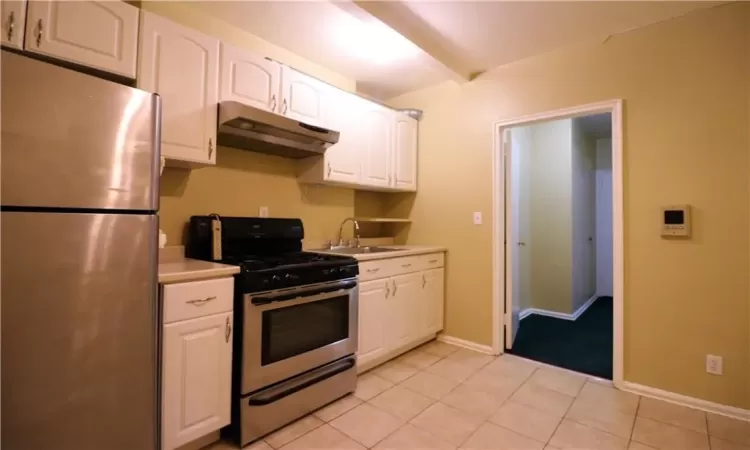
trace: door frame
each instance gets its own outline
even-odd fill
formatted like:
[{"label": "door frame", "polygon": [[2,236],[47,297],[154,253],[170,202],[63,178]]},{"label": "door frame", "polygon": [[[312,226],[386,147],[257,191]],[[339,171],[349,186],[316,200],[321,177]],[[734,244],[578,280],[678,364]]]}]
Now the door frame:
[{"label": "door frame", "polygon": [[506,228],[506,163],[504,130],[517,126],[523,126],[553,120],[574,118],[593,114],[610,113],[612,122],[612,161],[613,253],[613,382],[616,387],[622,387],[624,354],[623,350],[624,316],[623,201],[623,137],[622,118],[623,102],[621,98],[555,110],[493,122],[493,140],[492,167],[493,175],[492,194],[493,238],[492,250],[493,254],[492,349],[494,354],[501,354],[505,352],[505,327],[508,323],[508,317],[512,312],[512,299],[506,299],[505,279],[510,273],[506,264],[505,238]]}]

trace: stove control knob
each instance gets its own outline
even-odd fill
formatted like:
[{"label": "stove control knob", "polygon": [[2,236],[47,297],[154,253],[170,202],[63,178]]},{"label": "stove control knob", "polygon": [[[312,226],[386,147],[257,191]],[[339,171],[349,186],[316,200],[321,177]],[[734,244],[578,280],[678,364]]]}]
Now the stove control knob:
[{"label": "stove control knob", "polygon": [[272,275],[271,278],[271,284],[278,284],[281,280],[281,278],[277,275]]}]

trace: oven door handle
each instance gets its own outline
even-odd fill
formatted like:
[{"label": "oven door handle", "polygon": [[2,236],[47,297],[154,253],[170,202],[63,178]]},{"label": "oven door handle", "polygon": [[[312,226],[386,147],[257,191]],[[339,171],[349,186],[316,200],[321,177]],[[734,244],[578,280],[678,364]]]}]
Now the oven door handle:
[{"label": "oven door handle", "polygon": [[311,371],[287,382],[283,383],[251,396],[248,399],[248,406],[261,406],[271,404],[313,385],[325,380],[354,367],[356,359],[352,356],[346,358],[334,363]]},{"label": "oven door handle", "polygon": [[355,288],[357,284],[356,280],[348,280],[311,288],[298,288],[266,295],[254,296],[250,299],[252,305],[257,306],[268,304],[273,302],[277,302],[301,299],[307,299],[314,296],[318,296],[322,294],[329,294],[344,290],[349,290]]}]

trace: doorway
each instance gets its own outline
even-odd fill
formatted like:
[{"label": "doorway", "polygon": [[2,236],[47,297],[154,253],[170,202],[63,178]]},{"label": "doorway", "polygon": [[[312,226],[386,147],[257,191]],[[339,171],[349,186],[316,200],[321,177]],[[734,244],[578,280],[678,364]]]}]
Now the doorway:
[{"label": "doorway", "polygon": [[622,380],[622,159],[621,101],[615,100],[496,123],[495,132],[493,260],[494,264],[493,309],[493,350],[498,354],[507,351],[532,359],[613,380],[617,386]]}]

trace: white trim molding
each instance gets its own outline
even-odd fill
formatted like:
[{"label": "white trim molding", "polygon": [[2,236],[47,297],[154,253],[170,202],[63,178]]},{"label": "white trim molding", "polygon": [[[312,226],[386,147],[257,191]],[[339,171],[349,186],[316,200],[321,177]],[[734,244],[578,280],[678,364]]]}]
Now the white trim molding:
[{"label": "white trim molding", "polygon": [[556,318],[565,320],[574,321],[578,319],[600,296],[595,295],[590,298],[573,313],[571,314],[535,308],[528,308],[521,311],[519,315],[519,321],[532,314]]},{"label": "white trim molding", "polygon": [[625,380],[622,385],[622,390],[634,393],[642,396],[649,397],[692,408],[701,410],[706,412],[718,414],[746,421],[750,421],[750,410],[740,408],[721,404],[658,389],[634,383]]},{"label": "white trim molding", "polygon": [[474,342],[461,339],[456,337],[445,335],[441,333],[436,337],[436,340],[449,344],[486,354],[494,355],[493,348],[490,346],[479,344]]},{"label": "white trim molding", "polygon": [[492,192],[493,243],[492,250],[493,272],[492,321],[492,354],[502,354],[506,348],[504,325],[509,324],[512,305],[506,305],[506,251],[505,247],[506,223],[506,158],[504,150],[505,143],[504,132],[510,128],[520,125],[524,126],[541,122],[610,112],[612,123],[612,142],[613,272],[613,380],[615,387],[621,387],[623,382],[624,275],[623,200],[623,124],[622,120],[623,102],[620,98],[611,100],[493,122],[493,141],[492,164],[493,175]]}]

